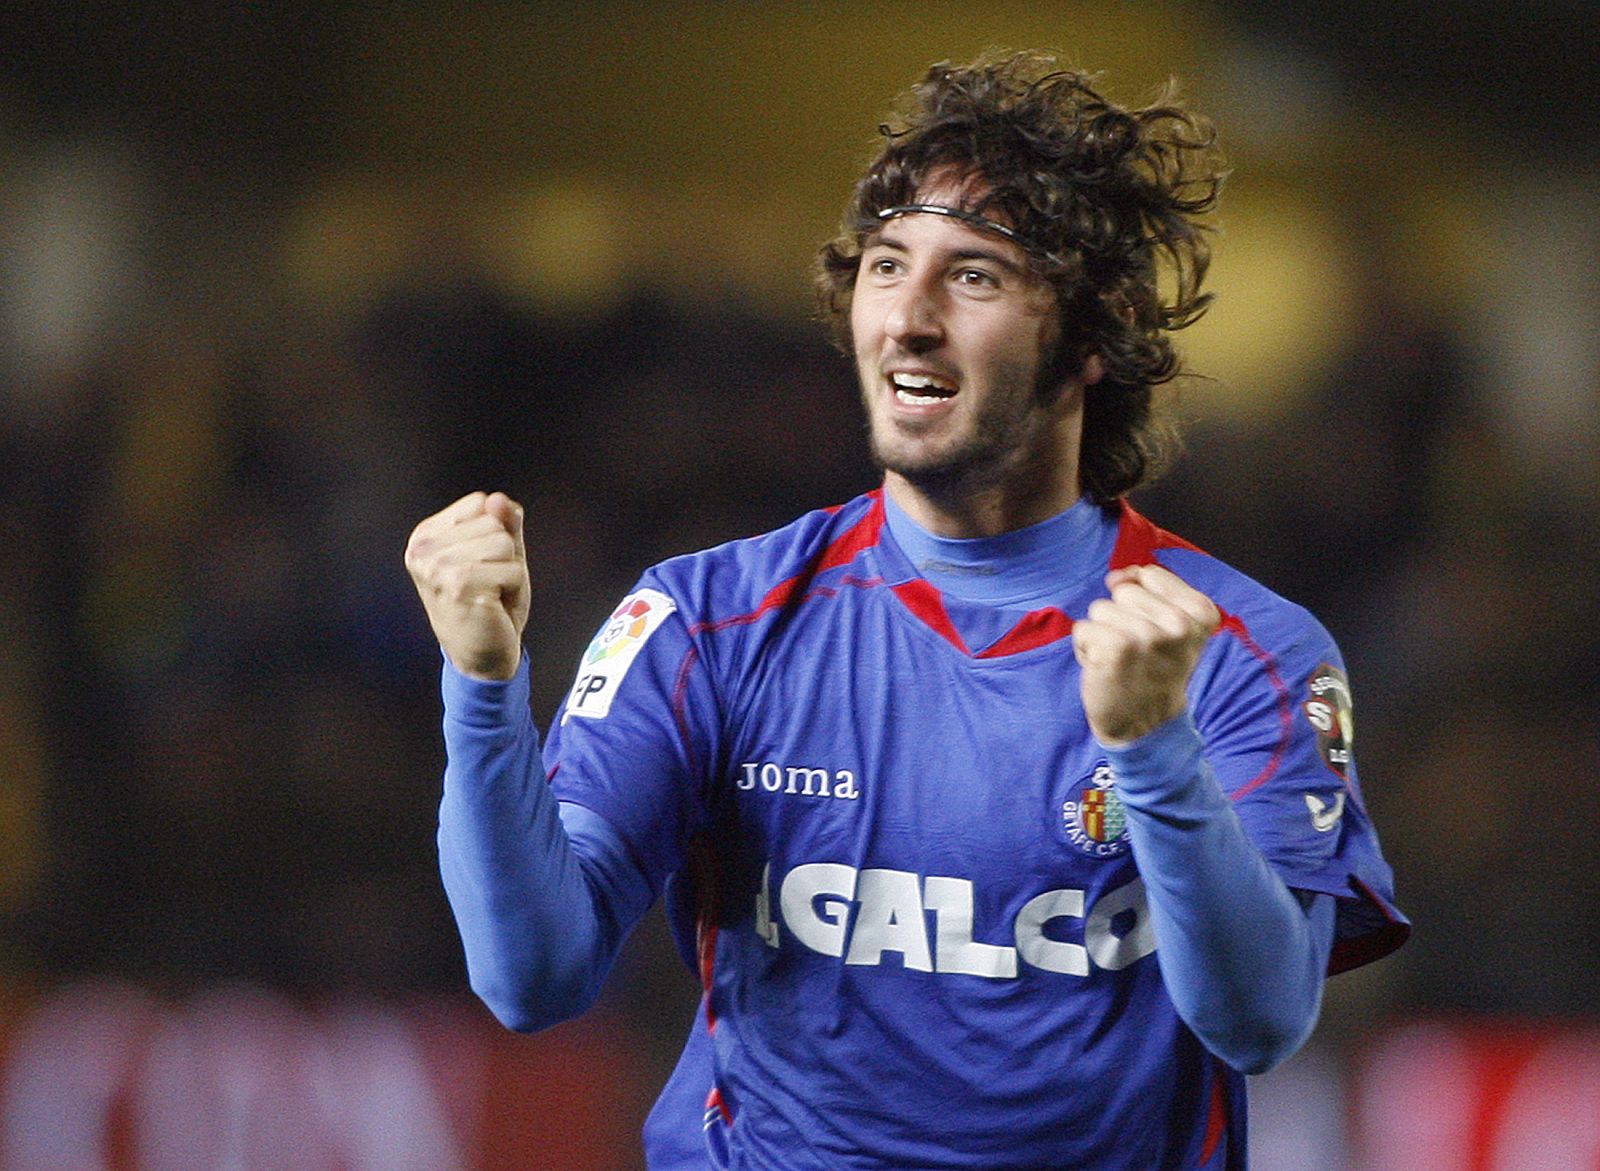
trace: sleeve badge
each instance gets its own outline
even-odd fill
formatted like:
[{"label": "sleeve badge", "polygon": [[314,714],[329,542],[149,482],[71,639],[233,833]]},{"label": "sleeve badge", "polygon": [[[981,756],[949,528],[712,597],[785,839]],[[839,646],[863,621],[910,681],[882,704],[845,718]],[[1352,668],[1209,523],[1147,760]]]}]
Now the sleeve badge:
[{"label": "sleeve badge", "polygon": [[562,723],[575,716],[599,719],[608,715],[617,690],[646,641],[676,607],[672,599],[659,591],[644,588],[625,597],[594,637],[582,657],[577,678],[568,696]]},{"label": "sleeve badge", "polygon": [[1328,663],[1321,663],[1312,674],[1309,685],[1309,695],[1302,705],[1302,710],[1316,734],[1319,754],[1330,769],[1342,778],[1346,778],[1352,757],[1354,730],[1352,695],[1346,675],[1341,669]]}]

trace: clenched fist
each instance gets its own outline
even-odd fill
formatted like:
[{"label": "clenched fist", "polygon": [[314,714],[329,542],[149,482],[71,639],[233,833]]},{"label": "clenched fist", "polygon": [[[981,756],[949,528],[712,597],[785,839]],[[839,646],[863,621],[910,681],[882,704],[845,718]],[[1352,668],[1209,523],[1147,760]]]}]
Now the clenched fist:
[{"label": "clenched fist", "polygon": [[1133,741],[1182,713],[1187,705],[1186,686],[1207,640],[1220,625],[1220,613],[1212,601],[1160,566],[1147,565],[1115,570],[1106,579],[1112,596],[1091,603],[1086,618],[1075,623],[1072,632],[1076,657],[1081,667],[1082,700],[1092,733],[1099,742],[1113,747]]},{"label": "clenched fist", "polygon": [[511,679],[520,664],[522,634],[528,618],[530,586],[523,532],[523,508],[504,494],[473,492],[420,523],[410,535],[404,560],[423,602],[433,630],[445,654],[460,672],[479,679]]}]

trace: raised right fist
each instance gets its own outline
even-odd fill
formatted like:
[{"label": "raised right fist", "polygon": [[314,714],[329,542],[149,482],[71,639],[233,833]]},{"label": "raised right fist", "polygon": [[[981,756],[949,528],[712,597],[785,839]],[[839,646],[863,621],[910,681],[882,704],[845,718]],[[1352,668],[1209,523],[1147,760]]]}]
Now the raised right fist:
[{"label": "raised right fist", "polygon": [[419,524],[411,533],[404,559],[443,651],[460,672],[481,679],[505,680],[515,675],[522,651],[521,639],[528,618],[530,585],[523,531],[524,509],[503,493],[472,492]]}]

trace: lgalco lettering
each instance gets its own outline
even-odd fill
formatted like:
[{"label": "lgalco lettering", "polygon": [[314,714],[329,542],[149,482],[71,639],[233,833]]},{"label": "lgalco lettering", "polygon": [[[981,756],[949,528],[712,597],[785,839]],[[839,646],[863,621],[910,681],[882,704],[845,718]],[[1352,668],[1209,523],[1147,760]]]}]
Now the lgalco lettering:
[{"label": "lgalco lettering", "polygon": [[[1045,891],[1021,906],[1012,923],[1014,946],[979,942],[974,939],[974,888],[970,880],[877,868],[858,869],[841,863],[818,862],[795,866],[782,880],[774,913],[769,865],[756,901],[755,930],[770,947],[780,947],[780,926],[811,951],[841,958],[846,965],[878,966],[887,952],[897,953],[904,969],[1005,979],[1017,977],[1019,960],[1037,969],[1086,977],[1092,969],[1120,970],[1157,949],[1141,878],[1107,892],[1086,909],[1084,891],[1069,887]],[[1046,925],[1057,919],[1081,920],[1083,944],[1046,935]],[[928,931],[928,914],[933,916],[933,932]],[[1111,926],[1120,917],[1118,931]]]},{"label": "lgalco lettering", "polygon": [[852,800],[860,796],[855,773],[847,769],[829,770],[821,767],[785,766],[772,762],[744,762],[735,783],[738,790],[749,791],[759,789],[769,793]]}]

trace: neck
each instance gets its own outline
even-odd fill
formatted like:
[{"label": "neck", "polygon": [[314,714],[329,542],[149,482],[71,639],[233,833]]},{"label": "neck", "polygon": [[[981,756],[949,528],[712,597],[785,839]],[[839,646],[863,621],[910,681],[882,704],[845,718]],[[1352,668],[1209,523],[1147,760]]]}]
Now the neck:
[{"label": "neck", "polygon": [[891,495],[885,494],[884,506],[887,531],[916,571],[946,597],[990,607],[1010,608],[1033,607],[1048,604],[1064,608],[1088,581],[1099,582],[1112,555],[1118,527],[1116,518],[1085,500],[1041,522],[992,537],[962,539],[943,537],[927,532],[906,515]]},{"label": "neck", "polygon": [[1041,468],[1017,470],[997,482],[976,485],[958,480],[947,482],[922,478],[913,479],[892,470],[886,471],[884,481],[885,494],[914,522],[935,536],[962,539],[991,537],[1033,525],[1064,512],[1080,499],[1076,461],[1055,461]]}]

